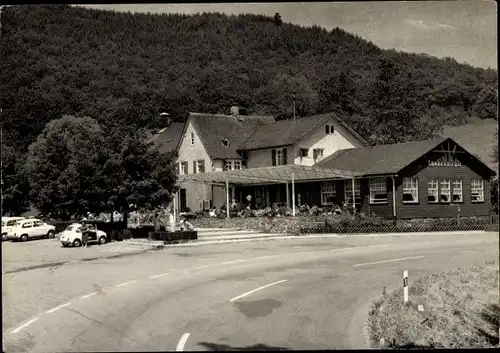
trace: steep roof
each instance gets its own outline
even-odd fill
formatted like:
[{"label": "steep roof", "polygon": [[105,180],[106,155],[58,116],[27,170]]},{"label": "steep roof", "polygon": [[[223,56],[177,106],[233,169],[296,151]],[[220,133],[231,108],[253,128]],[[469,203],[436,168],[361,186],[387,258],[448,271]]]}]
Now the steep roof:
[{"label": "steep roof", "polygon": [[241,150],[249,150],[267,148],[280,146],[291,145],[327,121],[333,118],[337,123],[347,130],[364,145],[366,141],[350,127],[335,113],[328,113],[318,115],[296,119],[284,120],[274,122],[271,126],[261,126],[256,129],[240,147]]},{"label": "steep roof", "polygon": [[178,145],[182,135],[184,126],[184,123],[173,123],[169,126],[161,129],[149,130],[146,132],[147,138],[147,142],[153,142],[153,148],[157,150],[161,153],[172,153],[176,151]]},{"label": "steep roof", "polygon": [[[189,118],[197,132],[200,139],[211,158],[218,159],[237,159],[242,157],[237,153],[238,145],[245,141],[260,125],[264,126],[274,122],[273,116],[251,116],[195,113],[190,113]],[[228,139],[228,144],[226,147],[222,141]]]},{"label": "steep roof", "polygon": [[444,137],[435,138],[435,139],[402,143],[382,145],[378,145],[370,147],[346,149],[340,150],[316,164],[315,166],[334,169],[337,168],[342,168],[362,173],[364,175],[373,175],[396,174],[401,170],[448,139]]}]

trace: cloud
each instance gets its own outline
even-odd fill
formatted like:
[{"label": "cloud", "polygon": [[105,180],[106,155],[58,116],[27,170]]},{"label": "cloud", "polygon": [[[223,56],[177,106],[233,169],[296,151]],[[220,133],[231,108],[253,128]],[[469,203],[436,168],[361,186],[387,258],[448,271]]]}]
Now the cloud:
[{"label": "cloud", "polygon": [[418,21],[406,19],[405,22],[421,30],[427,30],[444,29],[457,30],[457,28],[450,25],[444,24],[430,25],[426,24],[423,20],[418,20]]}]

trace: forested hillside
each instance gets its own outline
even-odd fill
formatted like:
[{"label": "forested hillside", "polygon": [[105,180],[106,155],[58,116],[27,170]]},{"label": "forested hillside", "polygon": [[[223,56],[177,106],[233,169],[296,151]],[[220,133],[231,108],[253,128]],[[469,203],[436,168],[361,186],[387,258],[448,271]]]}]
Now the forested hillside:
[{"label": "forested hillside", "polygon": [[219,14],[203,14],[193,16],[119,13],[59,5],[11,6],[3,10],[1,47],[2,65],[0,84],[2,114],[3,144],[21,152],[36,138],[47,122],[65,115],[90,116],[107,126],[120,125],[157,127],[163,124],[159,119],[159,112],[167,111],[177,120],[185,119],[189,111],[210,112],[226,112],[234,102],[249,109],[249,113],[271,114],[280,119],[291,117],[294,98],[299,117],[336,110],[361,134],[375,143],[427,138],[444,124],[461,124],[471,117],[496,119],[497,72],[459,64],[452,59],[439,60],[428,56],[381,50],[371,43],[337,28],[331,31],[316,27],[306,28],[281,22],[279,16],[271,17],[250,15],[230,16]]}]

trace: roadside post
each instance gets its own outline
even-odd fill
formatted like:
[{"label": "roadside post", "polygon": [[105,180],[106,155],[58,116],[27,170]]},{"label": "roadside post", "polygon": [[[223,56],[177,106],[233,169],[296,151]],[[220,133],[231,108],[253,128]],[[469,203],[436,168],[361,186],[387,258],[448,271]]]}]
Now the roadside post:
[{"label": "roadside post", "polygon": [[404,300],[404,301],[405,306],[408,302],[408,270],[405,270],[403,273],[403,282]]}]

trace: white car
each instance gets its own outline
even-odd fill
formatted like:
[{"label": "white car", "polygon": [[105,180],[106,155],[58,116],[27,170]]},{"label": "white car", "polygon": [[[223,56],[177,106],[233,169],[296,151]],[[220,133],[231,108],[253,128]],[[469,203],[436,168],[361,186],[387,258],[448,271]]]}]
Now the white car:
[{"label": "white car", "polygon": [[2,231],[2,241],[7,239],[9,233],[11,233],[13,228],[17,222],[17,221],[25,219],[25,217],[2,217],[2,225],[1,223]]},{"label": "white car", "polygon": [[[73,223],[68,226],[60,235],[60,241],[64,247],[71,245],[75,247],[80,247],[82,244],[82,232],[84,229],[84,225],[80,223]],[[87,225],[89,232],[89,242],[98,242],[99,245],[105,244],[107,241],[107,234],[103,231],[95,229],[97,228],[93,225]]]},{"label": "white car", "polygon": [[18,220],[11,230],[7,236],[8,239],[26,241],[30,239],[37,238],[54,238],[56,233],[55,230],[55,226],[46,223],[38,219],[31,218],[29,219]]}]

